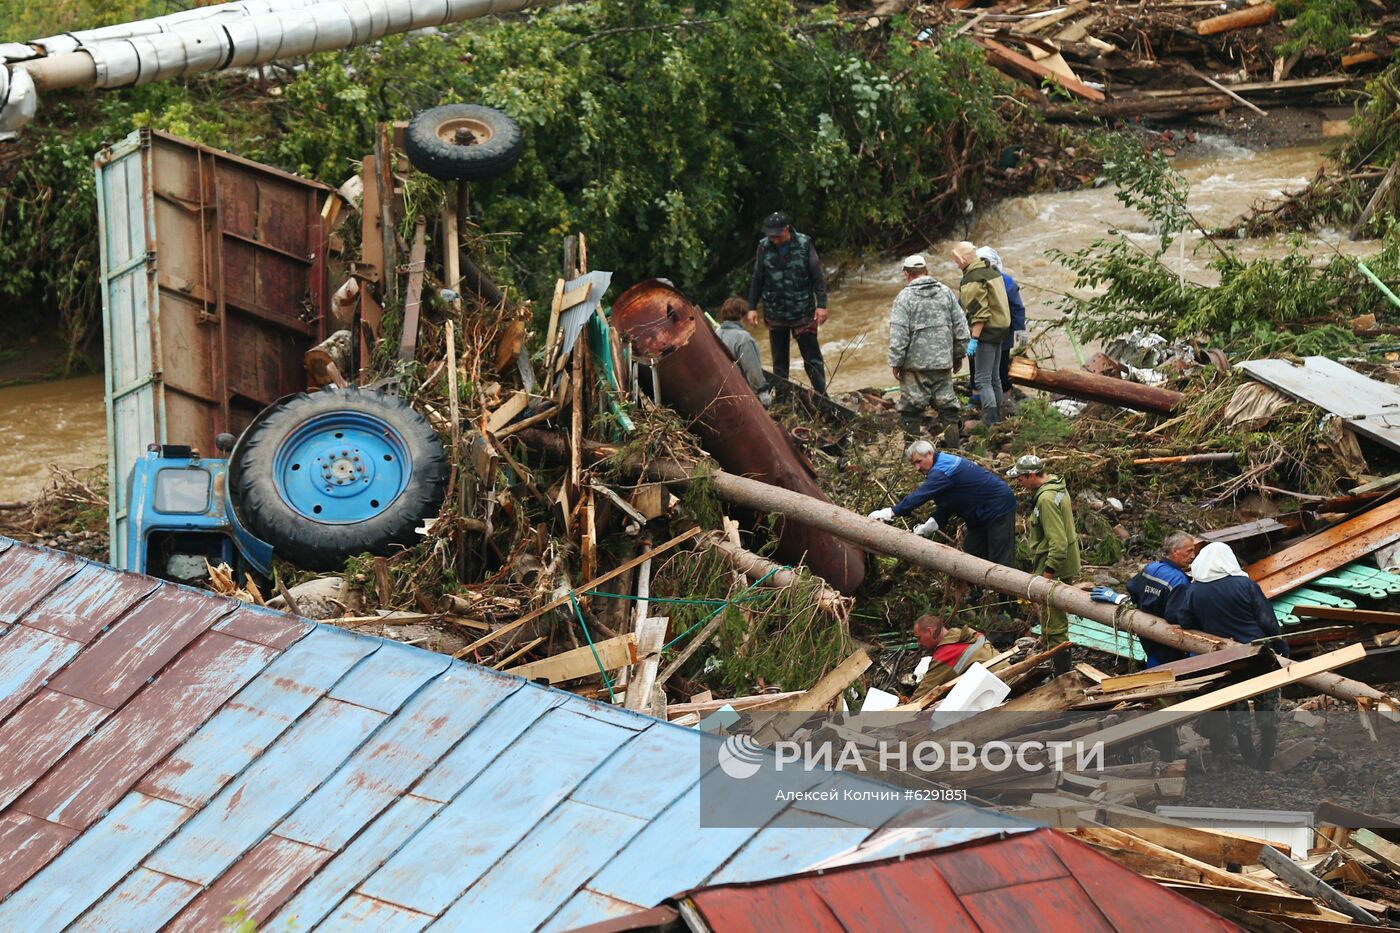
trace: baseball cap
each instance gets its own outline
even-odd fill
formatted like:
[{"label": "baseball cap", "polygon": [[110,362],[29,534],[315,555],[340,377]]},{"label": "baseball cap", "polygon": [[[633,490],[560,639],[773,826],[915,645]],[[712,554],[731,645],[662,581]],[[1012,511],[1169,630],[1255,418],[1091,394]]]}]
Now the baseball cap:
[{"label": "baseball cap", "polygon": [[780,234],[789,226],[789,221],[785,213],[778,211],[770,214],[766,217],[763,223],[763,231],[765,235],[772,236]]},{"label": "baseball cap", "polygon": [[1041,458],[1033,454],[1027,454],[1020,457],[1013,466],[1008,470],[1006,475],[1010,478],[1014,478],[1028,474],[1044,472],[1044,464]]},{"label": "baseball cap", "polygon": [[922,254],[913,254],[903,259],[902,267],[909,270],[916,269],[924,269],[928,267],[925,258]]}]

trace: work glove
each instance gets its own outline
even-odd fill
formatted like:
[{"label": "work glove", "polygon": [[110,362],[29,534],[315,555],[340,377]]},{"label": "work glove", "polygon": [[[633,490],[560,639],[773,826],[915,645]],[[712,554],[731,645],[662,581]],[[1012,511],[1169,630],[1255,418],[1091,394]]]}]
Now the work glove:
[{"label": "work glove", "polygon": [[1014,332],[1013,339],[1014,346],[1019,348],[1026,345],[1029,341],[1028,330],[1019,330]]},{"label": "work glove", "polygon": [[892,508],[883,508],[870,512],[867,517],[870,519],[882,522],[890,522],[894,519],[895,515]]},{"label": "work glove", "polygon": [[928,520],[916,526],[914,532],[919,535],[926,538],[933,538],[940,527],[935,518],[929,518]]},{"label": "work glove", "polygon": [[1096,586],[1091,591],[1090,596],[1093,601],[1121,605],[1129,600],[1127,595],[1119,593],[1108,587],[1104,586]]},{"label": "work glove", "polygon": [[974,357],[977,351],[979,344],[979,339],[976,337],[971,337],[967,345],[967,357]]}]

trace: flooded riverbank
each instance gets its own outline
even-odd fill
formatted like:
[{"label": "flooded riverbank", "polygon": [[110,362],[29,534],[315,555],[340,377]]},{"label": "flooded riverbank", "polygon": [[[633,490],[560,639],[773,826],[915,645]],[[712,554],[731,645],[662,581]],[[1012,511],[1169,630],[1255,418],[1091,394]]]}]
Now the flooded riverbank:
[{"label": "flooded riverbank", "polygon": [[81,469],[105,462],[106,436],[102,375],[92,375],[78,378],[0,388],[0,501],[28,501],[34,499],[49,481],[50,464],[69,469]]}]

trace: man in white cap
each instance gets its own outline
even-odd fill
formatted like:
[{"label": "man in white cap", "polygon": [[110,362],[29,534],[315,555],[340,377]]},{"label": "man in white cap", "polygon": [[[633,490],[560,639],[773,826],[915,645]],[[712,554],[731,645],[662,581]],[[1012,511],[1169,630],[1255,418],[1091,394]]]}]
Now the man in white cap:
[{"label": "man in white cap", "polygon": [[936,409],[941,425],[945,443],[953,446],[960,440],[958,419],[959,405],[953,386],[953,375],[962,365],[970,335],[967,321],[954,292],[930,275],[924,256],[916,254],[904,258],[902,266],[906,284],[893,302],[890,317],[890,343],[888,362],[901,390],[897,408],[906,431],[917,436],[921,433],[923,413],[932,405]]}]

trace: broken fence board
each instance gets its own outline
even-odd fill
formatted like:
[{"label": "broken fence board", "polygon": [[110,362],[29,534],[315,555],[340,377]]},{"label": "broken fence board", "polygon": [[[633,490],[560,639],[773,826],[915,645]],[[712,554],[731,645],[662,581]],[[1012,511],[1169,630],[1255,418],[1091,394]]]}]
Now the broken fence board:
[{"label": "broken fence board", "polygon": [[1354,644],[1330,653],[1292,664],[1287,667],[1202,695],[1088,735],[1081,740],[1087,747],[1099,743],[1108,746],[1141,737],[1165,726],[1178,724],[1191,716],[1222,708],[1320,673],[1324,673],[1365,658],[1365,649],[1359,644]]},{"label": "broken fence board", "polygon": [[865,649],[859,649],[823,677],[807,691],[791,700],[783,701],[766,708],[764,712],[777,712],[820,711],[825,709],[853,682],[871,666],[872,661]]},{"label": "broken fence board", "polygon": [[1356,829],[1351,836],[1351,844],[1384,863],[1391,871],[1400,874],[1400,846],[1388,841],[1367,829]]},{"label": "broken fence board", "polygon": [[1099,687],[1103,694],[1117,693],[1144,687],[1174,682],[1176,678],[1174,672],[1167,670],[1159,670],[1156,668],[1132,674],[1108,678],[1101,681]]},{"label": "broken fence board", "polygon": [[635,633],[626,634],[560,653],[548,658],[507,669],[505,673],[514,674],[530,680],[544,679],[553,684],[588,676],[599,674],[599,659],[607,672],[635,663],[637,639]]}]

